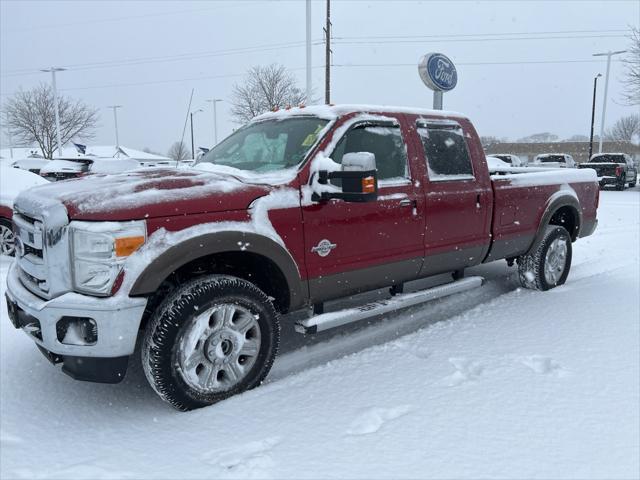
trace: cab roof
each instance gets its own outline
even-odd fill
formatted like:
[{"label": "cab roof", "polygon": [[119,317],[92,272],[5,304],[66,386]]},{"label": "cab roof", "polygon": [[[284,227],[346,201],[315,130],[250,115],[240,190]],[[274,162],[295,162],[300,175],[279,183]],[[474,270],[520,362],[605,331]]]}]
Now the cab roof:
[{"label": "cab roof", "polygon": [[292,107],[264,113],[255,117],[251,122],[269,119],[280,119],[292,116],[299,116],[310,115],[329,120],[333,120],[341,116],[354,113],[372,114],[381,113],[402,113],[418,115],[425,115],[446,118],[467,118],[462,114],[457,112],[410,107],[379,105],[353,104],[331,104],[327,105],[319,105]]}]

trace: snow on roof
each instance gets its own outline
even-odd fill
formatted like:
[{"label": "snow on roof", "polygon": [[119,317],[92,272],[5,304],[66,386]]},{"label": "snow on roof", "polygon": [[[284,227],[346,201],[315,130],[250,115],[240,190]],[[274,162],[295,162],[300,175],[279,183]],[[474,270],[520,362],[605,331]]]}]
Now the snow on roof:
[{"label": "snow on roof", "polygon": [[[144,161],[158,161],[171,160],[167,157],[145,152],[127,147],[120,146],[117,149],[115,145],[99,145],[95,146],[87,146],[85,154],[80,154],[74,146],[67,146],[63,147],[61,154],[53,154],[58,158],[74,158],[78,157],[127,158]],[[39,147],[17,147],[13,149],[13,160],[36,156],[42,158],[42,153]],[[7,159],[11,159],[11,152],[9,148],[0,149],[0,158]]]},{"label": "snow on roof", "polygon": [[257,116],[251,121],[261,121],[266,119],[279,118],[285,118],[289,116],[311,115],[330,120],[346,114],[359,112],[372,113],[390,112],[397,113],[406,113],[420,115],[427,115],[449,117],[466,117],[463,114],[451,111],[427,109],[422,108],[380,105],[352,104],[339,104],[335,105],[319,105],[295,107],[288,109],[283,109],[273,112],[267,112]]}]

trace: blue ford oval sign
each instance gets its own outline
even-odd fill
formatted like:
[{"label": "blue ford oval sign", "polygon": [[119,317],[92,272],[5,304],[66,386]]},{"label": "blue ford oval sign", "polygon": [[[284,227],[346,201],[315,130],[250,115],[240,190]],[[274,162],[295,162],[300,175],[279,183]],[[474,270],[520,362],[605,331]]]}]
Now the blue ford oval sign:
[{"label": "blue ford oval sign", "polygon": [[452,61],[446,56],[440,53],[429,53],[421,58],[418,68],[421,79],[429,88],[435,91],[449,91],[456,87],[457,81],[457,71]]}]

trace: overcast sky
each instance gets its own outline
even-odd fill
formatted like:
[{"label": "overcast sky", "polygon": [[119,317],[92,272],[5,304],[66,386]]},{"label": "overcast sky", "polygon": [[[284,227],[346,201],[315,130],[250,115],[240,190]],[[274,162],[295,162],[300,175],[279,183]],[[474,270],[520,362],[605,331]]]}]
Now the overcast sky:
[{"label": "overcast sky", "polygon": [[[20,89],[50,81],[50,75],[37,70],[55,65],[69,68],[57,76],[60,93],[80,99],[100,109],[101,119],[95,144],[115,144],[113,118],[106,105],[123,104],[119,117],[120,144],[139,149],[147,147],[164,153],[181,135],[192,87],[195,91],[192,109],[205,109],[195,117],[196,145],[207,146],[213,142],[213,113],[207,98],[224,98],[218,105],[219,138],[228,134],[235,127],[229,116],[229,98],[234,84],[250,66],[278,62],[291,69],[304,89],[305,46],[305,0],[279,1],[14,1],[0,0],[0,101]],[[606,71],[604,59],[594,59],[591,53],[628,48],[628,26],[640,24],[640,1],[488,1],[332,0],[333,45],[332,102],[337,103],[364,103],[431,107],[432,95],[419,78],[416,65],[421,55],[435,50],[447,54],[458,66],[458,87],[444,97],[444,108],[465,113],[474,121],[480,134],[514,139],[546,130],[562,137],[589,133],[593,76]],[[323,35],[325,0],[313,1],[313,80],[317,98],[323,98],[324,72]],[[612,62],[606,125],[638,110],[621,104],[623,67],[619,62]],[[604,82],[600,82],[596,118],[599,123]]]}]

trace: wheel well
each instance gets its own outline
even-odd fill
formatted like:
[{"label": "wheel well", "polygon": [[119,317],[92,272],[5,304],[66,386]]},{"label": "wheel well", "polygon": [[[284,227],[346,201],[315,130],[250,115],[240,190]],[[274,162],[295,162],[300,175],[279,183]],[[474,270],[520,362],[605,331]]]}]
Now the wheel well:
[{"label": "wheel well", "polygon": [[580,227],[579,222],[579,215],[573,206],[564,206],[555,211],[549,222],[550,225],[554,225],[563,226],[569,233],[573,242],[577,239]]},{"label": "wheel well", "polygon": [[215,274],[222,274],[229,275],[244,279],[252,283],[262,290],[265,294],[273,299],[274,307],[281,313],[286,313],[290,305],[290,293],[288,284],[284,275],[275,263],[267,257],[251,252],[222,252],[198,258],[180,267],[165,279],[158,288],[149,298],[141,326],[143,329],[150,316],[171,291],[188,281],[202,275]]}]

